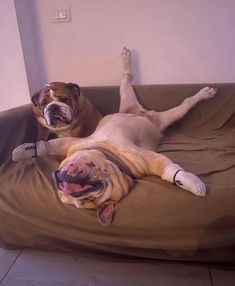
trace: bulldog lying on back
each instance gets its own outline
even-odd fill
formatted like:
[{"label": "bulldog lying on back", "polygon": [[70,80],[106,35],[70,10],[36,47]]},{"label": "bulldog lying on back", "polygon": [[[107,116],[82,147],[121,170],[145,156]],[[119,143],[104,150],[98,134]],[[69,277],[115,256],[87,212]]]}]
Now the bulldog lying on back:
[{"label": "bulldog lying on back", "polygon": [[201,101],[213,97],[217,91],[213,88],[205,87],[193,96],[186,99],[179,106],[163,112],[149,111],[143,108],[137,100],[132,86],[131,55],[130,51],[124,47],[122,54],[123,70],[123,77],[120,88],[120,95],[121,99],[119,113],[108,115],[102,118],[93,134],[86,138],[60,138],[48,141],[40,141],[36,143],[27,143],[19,146],[13,152],[13,160],[17,161],[37,156],[58,155],[67,156],[53,175],[56,187],[62,202],[72,204],[79,208],[87,208],[96,209],[99,222],[104,225],[110,224],[113,218],[115,204],[127,194],[132,186],[135,178],[141,178],[148,175],[156,175],[198,196],[205,196],[206,188],[203,182],[193,174],[185,171],[182,167],[174,163],[164,155],[155,152],[156,146],[160,143],[164,130],[171,124],[180,119],[193,107]]},{"label": "bulldog lying on back", "polygon": [[53,82],[44,86],[42,90],[34,94],[31,99],[33,104],[33,111],[39,123],[50,132],[56,135],[56,137],[65,137],[69,136],[74,137],[85,137],[91,134],[95,129],[101,117],[100,113],[96,109],[94,105],[81,93],[78,85],[73,83]]}]

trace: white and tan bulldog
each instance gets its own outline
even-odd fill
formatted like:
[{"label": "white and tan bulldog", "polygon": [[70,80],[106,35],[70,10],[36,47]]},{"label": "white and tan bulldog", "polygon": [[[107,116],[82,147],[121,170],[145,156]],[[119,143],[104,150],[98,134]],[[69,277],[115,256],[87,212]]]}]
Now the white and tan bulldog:
[{"label": "white and tan bulldog", "polygon": [[206,188],[203,182],[193,174],[185,171],[182,167],[174,163],[164,155],[154,152],[162,137],[164,130],[171,124],[180,119],[193,107],[201,101],[213,97],[217,91],[213,88],[205,87],[193,96],[186,99],[179,106],[163,112],[148,111],[141,106],[137,100],[131,84],[132,79],[131,62],[131,52],[125,47],[122,53],[123,71],[123,77],[120,88],[121,99],[119,113],[108,115],[103,118],[93,134],[86,138],[81,139],[75,138],[58,138],[47,142],[27,143],[16,148],[13,152],[13,160],[16,161],[37,156],[54,155],[66,156],[59,168],[53,174],[55,183],[62,202],[72,204],[79,208],[85,208],[96,209],[99,222],[104,225],[110,224],[114,214],[114,205],[129,192],[135,178],[141,178],[148,175],[156,175],[198,196],[205,196]]},{"label": "white and tan bulldog", "polygon": [[33,95],[31,99],[35,116],[40,124],[58,137],[65,137],[69,136],[74,137],[85,137],[91,134],[97,126],[101,116],[95,106],[82,94],[78,85],[74,83],[52,82],[43,87],[43,89]]}]

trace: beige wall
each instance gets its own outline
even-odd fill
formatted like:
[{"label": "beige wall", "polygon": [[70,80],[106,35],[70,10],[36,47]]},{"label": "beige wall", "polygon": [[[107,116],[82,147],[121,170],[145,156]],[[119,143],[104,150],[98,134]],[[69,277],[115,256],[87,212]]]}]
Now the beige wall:
[{"label": "beige wall", "polygon": [[0,110],[4,110],[13,107],[29,102],[29,93],[22,50],[19,33],[14,4],[14,0],[0,0],[0,35],[1,39],[0,54],[0,65],[1,69],[0,84]]},{"label": "beige wall", "polygon": [[[36,91],[44,84],[51,81],[73,81],[83,85],[119,85],[121,70],[120,59],[121,48],[125,45],[133,49],[135,80],[135,84],[218,82],[235,82],[235,39],[234,35],[235,19],[234,15],[235,7],[235,0],[114,0],[15,0],[30,90],[31,94]],[[72,23],[58,24],[52,23],[52,10],[69,7],[71,7],[72,17]],[[8,66],[11,72],[15,72],[16,66],[22,66],[22,60],[19,56],[19,48],[13,52]],[[15,30],[4,35],[14,35],[16,31],[16,22],[9,26]],[[18,35],[15,35],[15,40],[18,47],[19,45]],[[12,0],[1,0],[0,3],[7,2],[12,4]],[[7,26],[3,17],[1,26]],[[0,9],[5,16],[7,12]],[[0,57],[6,58],[3,52]],[[15,96],[14,90],[10,96]],[[26,99],[18,98],[22,102]],[[8,85],[9,78],[5,81]]]},{"label": "beige wall", "polygon": [[[119,57],[123,44],[134,50],[134,66],[137,84],[168,83],[224,82],[235,82],[235,39],[234,35],[235,19],[234,15],[235,5],[235,0],[110,0],[34,0],[33,10],[38,57],[40,61],[40,79],[43,84],[48,81],[58,80],[78,82],[82,85],[118,85],[120,80],[120,64]],[[52,23],[51,14],[53,9],[65,8],[71,5],[72,23],[58,24]],[[15,0],[20,2],[24,0]]]}]

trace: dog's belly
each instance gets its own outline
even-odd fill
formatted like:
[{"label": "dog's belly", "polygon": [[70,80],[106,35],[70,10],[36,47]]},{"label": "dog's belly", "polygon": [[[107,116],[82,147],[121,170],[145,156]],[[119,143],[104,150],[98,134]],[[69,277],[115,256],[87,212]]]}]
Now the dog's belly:
[{"label": "dog's belly", "polygon": [[95,141],[92,142],[104,141],[112,143],[115,145],[120,144],[133,144],[139,147],[151,150],[155,150],[157,145],[159,144],[162,137],[162,133],[160,131],[149,119],[144,116],[137,115],[133,114],[125,114],[119,113],[106,116],[101,120],[95,132],[90,138]]}]

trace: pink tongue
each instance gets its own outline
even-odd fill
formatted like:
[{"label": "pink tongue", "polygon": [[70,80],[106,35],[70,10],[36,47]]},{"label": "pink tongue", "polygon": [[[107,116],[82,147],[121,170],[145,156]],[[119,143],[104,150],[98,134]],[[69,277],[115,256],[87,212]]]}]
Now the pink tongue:
[{"label": "pink tongue", "polygon": [[60,115],[56,115],[52,118],[63,122],[67,122],[67,119],[64,117]]},{"label": "pink tongue", "polygon": [[92,185],[89,185],[89,184],[81,186],[82,185],[77,184],[62,182],[61,181],[59,185],[60,187],[60,188],[64,193],[69,194],[73,193],[74,192],[81,192],[92,187]]},{"label": "pink tongue", "polygon": [[65,117],[61,115],[56,115],[55,117],[60,120],[66,120],[66,117]]}]

